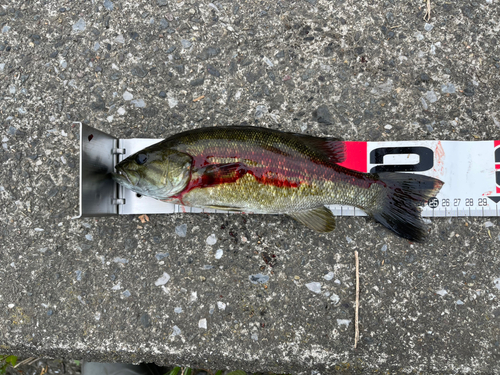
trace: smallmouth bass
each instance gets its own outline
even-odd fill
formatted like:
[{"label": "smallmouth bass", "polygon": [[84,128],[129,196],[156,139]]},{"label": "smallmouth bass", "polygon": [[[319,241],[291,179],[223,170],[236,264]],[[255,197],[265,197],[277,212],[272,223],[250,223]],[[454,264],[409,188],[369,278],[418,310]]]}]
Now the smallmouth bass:
[{"label": "smallmouth bass", "polygon": [[272,214],[286,214],[317,232],[329,232],[335,228],[335,217],[325,205],[337,204],[354,206],[363,210],[377,221],[403,238],[419,242],[425,238],[426,231],[420,215],[420,206],[437,194],[444,182],[427,176],[406,173],[362,173],[337,165],[345,160],[343,142],[334,138],[323,138],[256,127],[231,126],[201,128],[179,133],[129,156],[117,165],[113,178],[116,182],[137,193],[160,200],[195,207]]}]

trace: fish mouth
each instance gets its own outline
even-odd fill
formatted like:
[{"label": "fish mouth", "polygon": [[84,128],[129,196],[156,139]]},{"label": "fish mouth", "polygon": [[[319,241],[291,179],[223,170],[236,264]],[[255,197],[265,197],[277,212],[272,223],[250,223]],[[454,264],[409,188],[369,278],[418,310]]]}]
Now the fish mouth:
[{"label": "fish mouth", "polygon": [[136,172],[130,171],[128,171],[124,169],[120,166],[116,166],[115,168],[117,172],[116,173],[112,173],[112,177],[114,181],[124,186],[129,187],[136,186],[138,183],[140,179]]}]

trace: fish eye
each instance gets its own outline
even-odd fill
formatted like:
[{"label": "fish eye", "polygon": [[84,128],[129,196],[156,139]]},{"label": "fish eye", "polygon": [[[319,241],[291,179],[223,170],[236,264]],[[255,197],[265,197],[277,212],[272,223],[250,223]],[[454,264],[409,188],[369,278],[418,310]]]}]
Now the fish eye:
[{"label": "fish eye", "polygon": [[148,158],[146,154],[142,154],[142,153],[136,156],[135,160],[137,164],[142,165],[146,162]]}]

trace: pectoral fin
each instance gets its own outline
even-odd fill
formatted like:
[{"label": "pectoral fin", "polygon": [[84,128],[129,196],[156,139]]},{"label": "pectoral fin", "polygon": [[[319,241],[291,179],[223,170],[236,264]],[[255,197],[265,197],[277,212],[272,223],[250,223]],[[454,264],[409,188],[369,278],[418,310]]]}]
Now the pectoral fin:
[{"label": "pectoral fin", "polygon": [[289,213],[288,215],[309,228],[318,232],[329,232],[335,230],[335,218],[331,211],[327,208],[323,206],[310,210],[299,212]]},{"label": "pectoral fin", "polygon": [[248,169],[246,167],[243,163],[237,162],[239,163],[216,164],[212,164],[205,167],[199,169],[198,173],[202,174],[201,187],[209,187],[226,183],[231,183],[236,181],[247,173]]}]

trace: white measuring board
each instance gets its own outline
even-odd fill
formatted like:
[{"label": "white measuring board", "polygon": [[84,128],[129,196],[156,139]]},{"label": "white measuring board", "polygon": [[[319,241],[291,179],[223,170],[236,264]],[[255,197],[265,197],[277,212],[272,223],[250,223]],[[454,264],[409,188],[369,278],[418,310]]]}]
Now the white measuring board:
[{"label": "white measuring board", "polygon": [[[429,217],[478,216],[499,216],[500,188],[500,141],[395,141],[393,142],[345,142],[346,150],[346,160],[340,165],[362,172],[370,172],[395,171],[421,174],[437,178],[443,181],[444,185],[438,195],[430,200],[422,209],[422,216]],[[139,212],[147,214],[219,212],[226,212],[221,210],[201,209],[181,206],[163,202],[147,197],[139,197],[133,192],[120,186],[120,196],[125,199],[125,204],[119,206],[119,214],[135,214]],[[119,161],[144,148],[161,140],[135,138],[119,140],[120,148],[125,149],[126,153],[120,156]],[[329,207],[336,216],[366,216],[362,210],[348,206],[333,205]]]}]

